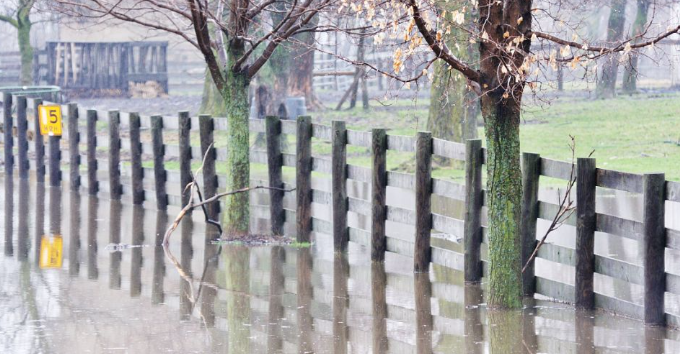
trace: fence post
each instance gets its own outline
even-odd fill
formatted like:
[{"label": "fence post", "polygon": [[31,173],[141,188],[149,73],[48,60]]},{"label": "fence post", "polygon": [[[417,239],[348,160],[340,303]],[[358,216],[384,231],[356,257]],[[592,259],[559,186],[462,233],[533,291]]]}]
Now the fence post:
[{"label": "fence post", "polygon": [[297,226],[297,242],[309,242],[312,228],[311,211],[311,172],[312,166],[311,147],[312,129],[311,118],[307,116],[301,116],[297,118],[297,144],[296,155],[297,159],[296,164],[296,180],[297,208],[296,212]]},{"label": "fence post", "polygon": [[166,174],[164,162],[165,152],[165,148],[163,142],[163,137],[162,133],[163,125],[163,118],[160,116],[151,116],[151,128],[153,149],[154,169],[155,187],[156,191],[157,207],[158,210],[166,210],[168,203],[168,196],[166,190]]},{"label": "fence post", "polygon": [[26,96],[17,96],[17,134],[18,156],[18,165],[19,177],[23,179],[28,178],[29,163],[28,156],[28,147],[27,132],[28,128],[27,123],[27,103]]},{"label": "fence post", "polygon": [[48,139],[49,149],[49,161],[50,183],[51,186],[59,186],[61,182],[61,153],[60,144],[61,136],[50,135]]},{"label": "fence post", "polygon": [[[273,116],[265,116],[265,123],[266,139],[267,149],[269,186],[275,188],[283,188],[282,175],[282,156],[280,143],[281,131],[281,122],[279,117]],[[270,223],[272,235],[282,235],[284,232],[283,227],[285,215],[283,208],[283,191],[273,189],[269,191],[270,199]]]},{"label": "fence post", "polygon": [[348,242],[347,213],[348,203],[346,186],[347,180],[346,151],[347,137],[345,121],[332,121],[332,188],[333,230],[334,248],[336,252],[341,252],[346,251]]},{"label": "fence post", "polygon": [[120,115],[118,111],[108,111],[109,127],[109,180],[110,198],[114,200],[120,199],[122,192],[120,178],[120,151],[121,147],[120,132]]},{"label": "fence post", "polygon": [[143,180],[144,174],[141,161],[142,155],[142,146],[140,136],[140,132],[141,122],[139,114],[135,112],[129,114],[130,151],[131,157],[131,179],[133,204],[142,204],[144,200]]},{"label": "fence post", "polygon": [[415,189],[416,195],[416,228],[414,254],[414,272],[428,272],[431,259],[431,254],[430,241],[432,226],[431,201],[432,188],[431,169],[432,151],[433,147],[432,138],[432,134],[428,132],[417,132],[416,151]]},{"label": "fence post", "polygon": [[78,129],[78,109],[77,104],[71,102],[68,106],[68,123],[69,145],[69,150],[70,186],[71,190],[77,191],[81,185],[80,180],[80,158],[79,151],[80,135]]},{"label": "fence post", "polygon": [[43,104],[41,99],[34,99],[34,132],[35,136],[34,143],[35,152],[36,175],[36,179],[38,183],[44,183],[45,179],[45,163],[44,159],[45,155],[44,138],[41,134],[40,127],[40,123],[39,106]]},{"label": "fence post", "polygon": [[13,139],[12,130],[13,126],[12,111],[12,97],[11,93],[5,92],[3,95],[3,114],[4,144],[4,160],[5,166],[6,176],[11,176],[13,171]]},{"label": "fence post", "polygon": [[87,157],[88,179],[88,190],[90,195],[96,195],[99,189],[97,178],[98,163],[96,155],[97,140],[96,133],[96,123],[98,119],[97,112],[96,110],[87,110]]},{"label": "fence post", "polygon": [[594,236],[596,225],[596,213],[595,209],[596,199],[596,187],[597,183],[596,170],[596,160],[593,158],[577,158],[577,197],[576,202],[577,228],[575,256],[576,263],[575,270],[575,299],[577,308],[586,309],[592,309],[594,305],[594,292],[593,283],[595,259],[594,254]]},{"label": "fence post", "polygon": [[179,112],[179,149],[180,171],[181,197],[182,208],[188,204],[190,195],[190,191],[185,189],[188,184],[192,182],[191,167],[192,151],[190,141],[191,119],[188,111]]},{"label": "fence post", "polygon": [[662,172],[643,175],[643,194],[644,204],[643,225],[644,231],[642,241],[644,277],[644,320],[646,324],[661,326],[665,324],[664,296],[665,288],[665,248],[666,244],[665,225],[665,176]]},{"label": "fence post", "polygon": [[372,216],[371,239],[371,259],[374,261],[383,261],[385,256],[386,246],[385,223],[387,214],[386,201],[387,174],[386,169],[386,161],[387,139],[386,131],[383,129],[372,129]]},{"label": "fence post", "polygon": [[482,274],[482,265],[480,251],[482,240],[481,211],[483,202],[482,187],[482,169],[483,165],[482,146],[482,141],[478,139],[471,139],[466,141],[466,147],[465,176],[466,184],[464,232],[464,279],[468,282],[477,282],[481,280]]},{"label": "fence post", "polygon": [[[199,124],[201,147],[202,156],[205,156],[209,148],[211,149],[206,158],[203,166],[204,190],[204,200],[213,196],[217,193],[217,179],[215,166],[216,156],[217,156],[215,147],[211,146],[214,141],[214,119],[209,115],[199,115]],[[215,220],[219,211],[219,205],[217,201],[206,205],[207,212],[211,220]]]},{"label": "fence post", "polygon": [[[540,155],[532,153],[522,153],[523,192],[521,228],[520,238],[522,257],[522,266],[524,267],[535,248],[537,243],[536,236],[536,229],[538,214],[538,190],[540,178]],[[535,290],[535,263],[533,260],[526,268],[522,275],[523,287],[523,295],[533,297]]]}]

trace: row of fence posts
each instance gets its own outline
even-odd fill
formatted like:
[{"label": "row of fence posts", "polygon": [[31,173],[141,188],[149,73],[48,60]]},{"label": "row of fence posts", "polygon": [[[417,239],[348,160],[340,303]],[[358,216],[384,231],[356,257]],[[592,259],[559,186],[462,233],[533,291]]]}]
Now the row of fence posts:
[{"label": "row of fence posts", "polygon": [[[644,319],[646,323],[663,324],[665,280],[664,265],[665,234],[664,217],[664,189],[665,179],[663,174],[645,174],[643,178],[644,209],[643,232],[640,242],[644,256]],[[595,299],[593,280],[595,270],[594,237],[597,221],[595,207],[597,172],[594,158],[579,158],[577,162],[575,302],[578,308],[594,309]],[[482,187],[483,151],[481,140],[468,140],[466,144],[464,242],[464,280],[471,282],[480,281],[482,276],[480,249],[482,242],[481,218],[484,193]],[[427,272],[431,259],[430,236],[432,228],[431,198],[432,192],[431,162],[433,143],[431,133],[419,132],[416,138],[415,204],[416,222],[414,257],[414,271]],[[344,121],[333,121],[331,129],[332,232],[336,251],[345,251],[349,240],[347,182],[347,130]],[[387,218],[386,194],[387,182],[386,160],[387,152],[387,137],[385,129],[372,129],[371,136],[372,174],[370,243],[372,261],[383,261],[387,248],[385,225]],[[298,117],[297,122],[296,171],[296,222],[297,242],[309,242],[312,229],[312,192],[311,183],[312,161],[312,125],[310,117]],[[537,244],[536,227],[538,216],[538,188],[541,171],[539,154],[523,153],[523,197],[521,221],[521,236],[522,264],[526,263]],[[216,153],[213,144],[214,123],[212,116],[202,115],[198,119],[202,154],[206,156],[203,167],[203,198],[209,198],[217,194]],[[265,128],[269,186],[283,188],[281,138],[281,118],[270,116],[265,118]],[[131,171],[131,194],[134,205],[144,201],[140,114],[130,113],[129,128]],[[166,209],[168,204],[165,169],[162,116],[152,116],[151,124],[157,209]],[[121,199],[122,191],[120,164],[121,158],[120,115],[117,110],[108,113],[109,139],[109,187],[111,199]],[[179,140],[181,199],[183,206],[189,202],[189,191],[183,188],[192,181],[191,165],[192,153],[190,142],[191,119],[188,112],[179,112]],[[68,104],[68,127],[70,159],[70,189],[80,190],[80,161],[77,104]],[[96,147],[96,123],[99,118],[96,110],[87,110],[87,129],[88,193],[95,195],[98,191]],[[26,109],[26,96],[16,96],[19,177],[28,177],[28,152]],[[8,176],[13,172],[12,134],[12,94],[4,93],[4,113],[5,169]],[[282,190],[271,189],[270,194],[270,217],[272,234],[282,234],[285,217]],[[59,186],[61,182],[60,136],[49,136],[49,163],[50,185]],[[43,182],[45,174],[43,140],[35,138],[35,159],[37,182]],[[535,270],[532,263],[522,275],[524,296],[533,296],[536,290]],[[213,203],[206,208],[211,219],[217,219],[218,203]],[[37,107],[43,102],[35,99],[35,127],[39,126]]]}]

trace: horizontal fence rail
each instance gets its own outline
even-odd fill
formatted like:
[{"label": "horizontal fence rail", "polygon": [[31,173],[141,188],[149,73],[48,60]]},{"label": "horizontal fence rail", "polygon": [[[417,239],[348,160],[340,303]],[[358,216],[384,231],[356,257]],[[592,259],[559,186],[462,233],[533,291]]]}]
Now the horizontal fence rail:
[{"label": "horizontal fence rail", "polygon": [[[486,152],[480,140],[457,143],[434,138],[429,133],[419,133],[416,137],[389,135],[385,130],[359,131],[347,129],[344,122],[336,121],[330,126],[313,123],[310,117],[301,117],[296,121],[269,118],[249,121],[251,134],[264,136],[263,144],[255,144],[250,153],[251,163],[267,165],[266,178],[256,184],[297,189],[293,192],[266,191],[266,204],[251,202],[252,216],[268,220],[273,234],[296,233],[298,241],[307,242],[322,234],[332,235],[334,251],[345,251],[351,241],[369,248],[372,260],[384,260],[387,252],[413,257],[412,270],[427,272],[431,264],[460,270],[465,280],[475,282],[488,275],[487,203],[482,183]],[[664,227],[671,205],[680,203],[680,182],[666,181],[663,174],[635,174],[597,168],[595,158],[578,159],[575,164],[524,152],[521,239],[523,264],[529,259],[545,227],[561,209],[555,199],[540,195],[541,179],[576,180],[576,211],[562,225],[574,242],[545,243],[523,275],[523,291],[526,296],[540,295],[588,309],[601,308],[657,325],[680,326],[680,311],[667,303],[666,297],[680,301],[680,272],[665,265],[665,252],[680,252],[680,231]],[[4,148],[5,176],[13,175],[15,166],[21,179],[34,170],[39,182],[49,175],[50,185],[61,185],[63,168],[72,190],[86,190],[91,194],[164,208],[186,204],[188,197],[185,188],[193,171],[206,157],[201,177],[206,199],[224,189],[225,179],[217,173],[217,165],[226,159],[226,150],[218,144],[227,129],[227,119],[207,116],[191,117],[186,111],[174,116],[142,116],[133,112],[88,110],[73,104],[63,105],[65,135],[47,139],[47,153],[38,128],[37,106],[42,102],[38,98],[7,94],[3,96]],[[622,191],[642,199],[642,215],[627,218],[597,208],[597,190]],[[641,251],[639,262],[595,251],[595,239],[602,238],[635,243]],[[432,177],[433,157],[465,162],[464,183]],[[415,155],[416,172],[410,174],[386,169],[389,150]],[[641,290],[642,297],[620,298],[601,284],[613,282]],[[348,161],[348,148],[361,148],[371,156],[370,167],[355,165]],[[538,262],[564,268],[564,274],[549,274],[534,265]],[[460,206],[458,212],[443,211],[435,201],[441,199]],[[330,153],[316,154],[313,142],[322,142],[330,147]],[[295,168],[295,182],[284,182],[285,169]],[[220,207],[215,203],[207,208],[214,220]],[[391,196],[398,190],[407,193],[404,201]],[[287,144],[288,137],[295,137],[295,144]],[[68,151],[67,166],[61,154]]]}]

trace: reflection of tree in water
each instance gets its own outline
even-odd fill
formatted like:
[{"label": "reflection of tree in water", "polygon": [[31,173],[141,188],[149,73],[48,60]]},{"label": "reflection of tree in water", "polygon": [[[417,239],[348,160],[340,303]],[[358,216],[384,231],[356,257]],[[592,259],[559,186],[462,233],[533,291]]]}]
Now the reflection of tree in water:
[{"label": "reflection of tree in water", "polygon": [[249,294],[250,270],[250,255],[248,247],[237,245],[231,245],[224,248],[222,258],[224,262],[226,280],[225,287],[227,291],[226,295],[227,311],[227,321],[229,334],[228,353],[250,353],[250,298]]},{"label": "reflection of tree in water", "polygon": [[523,354],[527,352],[523,342],[523,336],[522,332],[523,328],[522,320],[523,320],[522,312],[517,310],[487,310],[489,333],[490,354]]}]

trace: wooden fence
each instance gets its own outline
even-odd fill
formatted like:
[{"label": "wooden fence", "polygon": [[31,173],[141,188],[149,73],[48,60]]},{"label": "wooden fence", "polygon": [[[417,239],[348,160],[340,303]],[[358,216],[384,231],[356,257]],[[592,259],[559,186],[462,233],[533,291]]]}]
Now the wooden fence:
[{"label": "wooden fence", "polygon": [[[344,122],[338,121],[329,126],[312,123],[308,116],[289,121],[270,118],[250,121],[251,132],[266,134],[267,150],[251,149],[251,163],[267,165],[269,186],[292,187],[282,181],[283,167],[295,167],[295,193],[270,192],[268,205],[251,205],[252,217],[269,219],[273,233],[281,233],[286,220],[299,241],[308,241],[321,234],[332,235],[335,250],[344,251],[350,241],[369,247],[372,260],[383,260],[387,251],[413,257],[413,270],[425,271],[431,263],[463,271],[465,281],[478,281],[488,274],[488,248],[485,192],[482,186],[482,172],[487,153],[478,139],[462,144],[432,138],[430,134],[422,132],[415,137],[388,135],[383,128],[368,132],[346,129]],[[566,223],[565,228],[577,228],[572,246],[560,242],[544,244],[538,253],[537,262],[550,262],[574,276],[566,278],[543,273],[530,266],[524,274],[524,294],[544,296],[588,309],[601,308],[653,324],[680,325],[680,272],[665,264],[665,253],[680,251],[680,231],[665,228],[666,204],[680,202],[680,183],[665,180],[663,174],[633,174],[597,168],[594,159],[578,158],[577,165],[577,211]],[[226,119],[207,116],[191,117],[184,111],[176,117],[142,117],[138,114],[87,110],[70,103],[63,107],[65,118],[70,188],[74,190],[87,189],[90,194],[108,195],[111,199],[130,198],[134,204],[153,203],[160,209],[185,203],[188,197],[181,192],[190,177],[191,163],[198,164],[213,141],[214,134],[226,130]],[[46,170],[42,138],[29,145],[27,137],[37,119],[34,109],[41,100],[4,94],[5,146],[11,146],[12,136],[7,128],[17,122],[18,168],[20,177],[27,177],[29,169],[35,169],[38,181],[43,181],[47,170],[51,185],[61,185],[61,137],[50,137]],[[536,154],[523,153],[524,195],[522,209],[521,242],[524,262],[537,243],[537,223],[552,219],[560,206],[538,197],[541,177],[569,180],[573,167],[570,163],[543,158]],[[597,188],[625,191],[643,196],[645,212],[633,220],[610,214],[596,208],[595,197]],[[609,255],[595,253],[594,243],[596,232],[633,241],[642,251],[642,263],[626,261]],[[431,176],[431,161],[433,156],[465,161],[465,185]],[[216,173],[215,164],[225,159],[225,150],[218,147],[210,154],[203,172],[205,198],[214,195],[225,183]],[[388,150],[416,154],[416,174],[387,171],[386,166]],[[642,292],[640,299],[620,299],[601,287],[602,279],[623,283]],[[464,215],[459,217],[438,213],[431,205],[432,198],[445,198],[465,205]],[[371,168],[346,163],[348,145],[370,150]],[[416,196],[411,208],[398,207],[388,197],[388,189],[412,191]],[[279,143],[283,135],[296,135],[296,154],[282,152]],[[331,147],[330,158],[312,152],[312,141],[326,141]],[[13,174],[12,149],[5,148],[6,175]],[[349,185],[370,188],[368,197],[353,193]],[[97,136],[96,124],[109,124],[107,136]],[[167,170],[164,165],[169,160],[179,161],[179,171]],[[81,142],[85,142],[86,164],[81,164]],[[190,143],[197,132],[201,145]],[[167,144],[170,138],[178,144]],[[395,228],[403,230],[398,237]],[[108,166],[99,162],[108,159]]]}]

